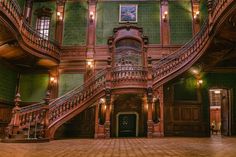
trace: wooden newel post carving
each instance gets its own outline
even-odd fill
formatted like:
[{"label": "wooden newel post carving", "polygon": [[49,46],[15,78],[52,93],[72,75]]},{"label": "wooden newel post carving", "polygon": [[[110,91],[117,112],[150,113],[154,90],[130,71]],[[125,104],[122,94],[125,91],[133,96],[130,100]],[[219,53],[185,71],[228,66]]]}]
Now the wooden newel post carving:
[{"label": "wooden newel post carving", "polygon": [[46,105],[45,109],[46,109],[45,113],[44,124],[44,129],[42,130],[45,130],[41,133],[43,137],[47,136],[45,137],[50,137],[49,133],[47,127],[48,129],[49,123],[49,110],[50,96],[50,91],[48,90],[46,94],[46,97],[44,99]]},{"label": "wooden newel post carving", "polygon": [[147,116],[148,114],[147,121],[147,136],[148,138],[152,138],[153,134],[153,126],[152,111],[153,96],[153,92],[151,87],[150,86],[147,90],[147,102],[148,108],[148,112]]},{"label": "wooden newel post carving", "polygon": [[19,104],[21,102],[20,95],[20,93],[18,92],[15,97],[14,102],[15,102],[15,106],[12,110],[12,117],[10,122],[6,130],[6,135],[7,137],[11,137],[13,134],[17,134],[17,131],[19,131],[20,121],[19,116],[21,107],[20,109]]}]

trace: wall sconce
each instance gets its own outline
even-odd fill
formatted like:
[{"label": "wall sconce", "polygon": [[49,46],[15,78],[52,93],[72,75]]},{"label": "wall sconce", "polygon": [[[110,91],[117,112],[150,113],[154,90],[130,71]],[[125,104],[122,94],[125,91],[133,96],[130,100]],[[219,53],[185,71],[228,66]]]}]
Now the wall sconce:
[{"label": "wall sconce", "polygon": [[203,80],[199,79],[201,80],[197,80],[197,85],[199,86],[203,84]]},{"label": "wall sconce", "polygon": [[58,11],[57,14],[58,19],[61,21],[63,20],[62,13]]},{"label": "wall sconce", "polygon": [[162,17],[163,21],[166,22],[167,20],[168,13],[169,12],[165,11],[163,16]]},{"label": "wall sconce", "polygon": [[91,23],[93,23],[95,18],[94,16],[94,12],[92,11],[90,11],[89,15],[89,19]]},{"label": "wall sconce", "polygon": [[194,19],[197,24],[200,20],[200,13],[201,12],[198,11],[194,12]]},{"label": "wall sconce", "polygon": [[56,78],[52,76],[50,78],[50,83],[52,84],[56,83]]},{"label": "wall sconce", "polygon": [[103,98],[101,98],[100,101],[101,104],[104,104],[105,103],[105,99]]},{"label": "wall sconce", "polygon": [[94,68],[93,67],[93,61],[92,60],[88,60],[87,63],[87,67],[90,69]]}]

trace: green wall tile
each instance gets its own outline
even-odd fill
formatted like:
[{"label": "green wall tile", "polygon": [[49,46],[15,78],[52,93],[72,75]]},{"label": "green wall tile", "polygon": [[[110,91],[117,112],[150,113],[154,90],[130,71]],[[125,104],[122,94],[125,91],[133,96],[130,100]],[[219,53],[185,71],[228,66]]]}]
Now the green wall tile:
[{"label": "green wall tile", "polygon": [[17,77],[17,72],[9,68],[5,65],[0,62],[0,99],[2,99],[8,101],[13,101],[14,99],[16,87]]},{"label": "green wall tile", "polygon": [[60,96],[73,89],[76,87],[78,87],[82,85],[84,81],[84,75],[82,74],[61,74],[59,80],[59,96]]},{"label": "green wall tile", "polygon": [[22,74],[20,77],[20,88],[21,100],[24,102],[41,102],[45,97],[48,86],[49,80],[49,74]]},{"label": "green wall tile", "polygon": [[97,15],[96,36],[96,44],[99,45],[103,45],[107,44],[108,37],[112,36],[113,34],[113,28],[120,26],[124,24],[119,23],[119,5],[122,4],[138,4],[138,21],[135,25],[141,27],[143,27],[144,32],[144,36],[145,35],[149,37],[149,42],[152,44],[156,44],[160,43],[160,6],[159,2],[147,2],[133,1],[131,2],[118,1],[114,2],[99,2],[97,5],[97,11],[96,9]]},{"label": "green wall tile", "polygon": [[170,32],[171,44],[183,44],[185,43],[192,38],[192,16],[191,5],[190,1],[169,1],[169,12]]},{"label": "green wall tile", "polygon": [[87,10],[88,6],[86,2],[67,2],[65,6],[64,25],[64,26],[63,45],[69,45],[73,46],[78,45],[85,45],[86,43],[86,37],[87,19]]},{"label": "green wall tile", "polygon": [[200,21],[202,25],[203,23],[207,17],[208,15],[207,5],[207,1],[205,0],[200,0]]},{"label": "green wall tile", "polygon": [[25,2],[27,0],[17,0],[20,7],[23,13],[24,10]]}]

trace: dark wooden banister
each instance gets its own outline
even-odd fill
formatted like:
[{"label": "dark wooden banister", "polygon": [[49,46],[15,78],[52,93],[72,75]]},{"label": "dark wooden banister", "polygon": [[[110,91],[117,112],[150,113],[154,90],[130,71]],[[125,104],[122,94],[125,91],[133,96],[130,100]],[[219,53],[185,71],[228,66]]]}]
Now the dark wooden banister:
[{"label": "dark wooden banister", "polygon": [[87,102],[91,99],[96,95],[105,90],[106,86],[106,78],[107,70],[108,69],[100,71],[96,76],[90,78],[86,83],[81,86],[76,88],[57,99],[50,103],[49,106],[49,113],[50,117],[49,118],[49,122],[50,126],[51,126],[58,121],[57,120],[72,112],[76,109],[80,107],[86,102]]},{"label": "dark wooden banister", "polygon": [[60,57],[59,48],[57,43],[51,39],[47,40],[43,37],[43,35],[38,32],[31,27],[25,20],[23,17],[22,11],[17,1],[13,0],[0,0],[0,11],[5,14],[18,30],[24,42],[27,46],[32,48],[38,53],[41,55],[45,55],[53,58],[59,61]]}]

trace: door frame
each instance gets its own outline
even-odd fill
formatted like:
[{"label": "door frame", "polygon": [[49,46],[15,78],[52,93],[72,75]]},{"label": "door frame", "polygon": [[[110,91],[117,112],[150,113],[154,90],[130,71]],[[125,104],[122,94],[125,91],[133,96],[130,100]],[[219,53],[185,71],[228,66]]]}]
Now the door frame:
[{"label": "door frame", "polygon": [[[210,90],[215,90],[217,89],[222,90],[226,90],[228,98],[228,116],[227,114],[228,118],[228,136],[231,136],[232,134],[232,119],[233,113],[232,109],[233,99],[233,92],[232,88],[222,87],[211,87],[208,89],[209,105],[209,126],[211,125],[210,122],[210,115],[211,117],[210,108]],[[221,105],[221,124],[222,122],[222,103]],[[210,131],[210,137],[211,135],[211,129]],[[221,125],[223,125],[222,123]]]},{"label": "door frame", "polygon": [[138,137],[138,133],[139,129],[138,131],[139,125],[138,127],[139,119],[139,114],[136,112],[118,112],[116,115],[116,137],[120,137],[118,136],[119,134],[119,117],[120,115],[135,114],[136,116],[136,137]]}]

